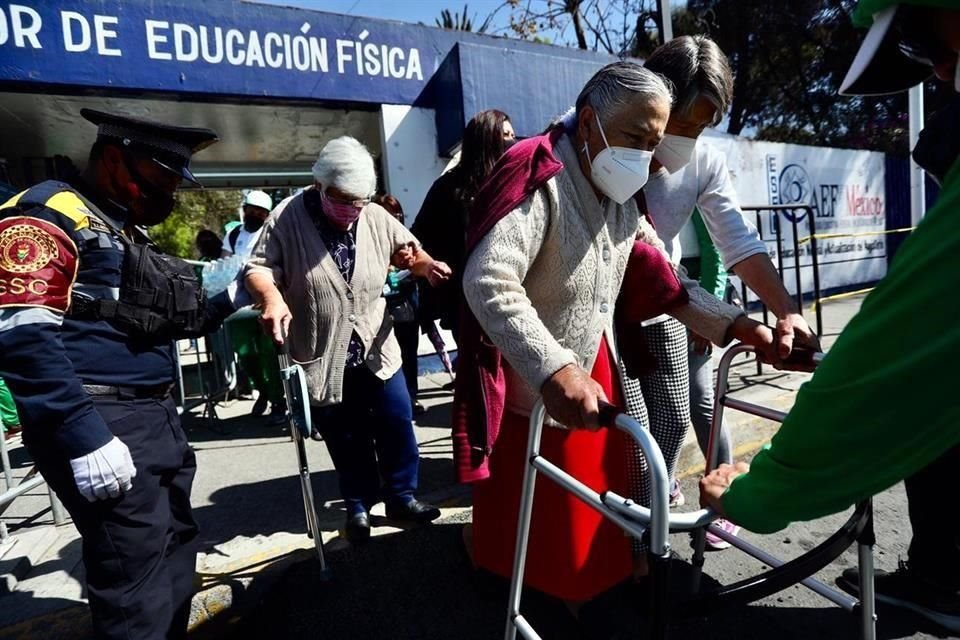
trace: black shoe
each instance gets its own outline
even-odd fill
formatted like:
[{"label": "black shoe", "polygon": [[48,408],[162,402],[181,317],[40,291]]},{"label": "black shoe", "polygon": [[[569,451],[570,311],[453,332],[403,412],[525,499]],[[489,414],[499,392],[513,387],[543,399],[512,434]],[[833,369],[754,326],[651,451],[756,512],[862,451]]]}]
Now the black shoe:
[{"label": "black shoe", "polygon": [[414,499],[404,504],[395,504],[387,503],[385,511],[388,519],[407,522],[420,523],[425,523],[430,522],[440,517],[441,513],[437,507],[420,501],[416,499]]},{"label": "black shoe", "polygon": [[268,404],[268,400],[265,394],[260,394],[256,400],[251,411],[250,415],[257,417],[262,416],[265,412],[267,408]]},{"label": "black shoe", "polygon": [[315,441],[319,442],[323,441],[323,437],[319,430],[314,426],[310,434],[310,438]]},{"label": "black shoe", "polygon": [[286,425],[288,421],[286,403],[274,403],[271,408],[270,414],[266,421],[267,426],[281,426]]},{"label": "black shoe", "polygon": [[420,403],[415,401],[412,405],[412,410],[413,416],[420,416],[426,413],[426,408]]},{"label": "black shoe", "polygon": [[[906,562],[901,561],[898,570],[892,573],[880,570],[875,571],[875,584],[876,600],[892,606],[908,609],[954,633],[960,633],[960,594],[927,582],[913,572]],[[837,582],[841,588],[855,595],[859,593],[859,573],[857,568],[845,570]]]},{"label": "black shoe", "polygon": [[371,532],[370,518],[368,512],[361,512],[347,517],[344,530],[344,536],[351,544],[360,544],[369,540]]}]

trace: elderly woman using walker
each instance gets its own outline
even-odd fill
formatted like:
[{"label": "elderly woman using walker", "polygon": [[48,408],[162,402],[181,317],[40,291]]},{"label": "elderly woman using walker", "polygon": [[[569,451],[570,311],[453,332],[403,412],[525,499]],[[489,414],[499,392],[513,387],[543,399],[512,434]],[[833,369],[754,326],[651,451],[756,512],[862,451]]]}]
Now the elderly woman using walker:
[{"label": "elderly woman using walker", "polygon": [[381,292],[390,264],[406,268],[435,285],[449,278],[450,268],[423,251],[415,237],[387,211],[370,201],[378,187],[373,160],[366,148],[354,138],[340,137],[326,144],[313,167],[315,185],[280,203],[267,222],[245,272],[245,284],[262,309],[262,323],[278,344],[283,342],[289,329],[290,355],[305,369],[315,428],[314,439],[323,439],[333,460],[346,510],[345,537],[352,542],[363,542],[370,537],[370,507],[384,499],[389,519],[424,523],[439,517],[439,509],[416,499],[419,453],[413,430],[410,399],[401,371],[401,354]]},{"label": "elderly woman using walker", "polygon": [[[574,113],[544,135],[520,142],[505,154],[475,202],[468,234],[468,256],[463,279],[465,297],[473,314],[462,326],[461,361],[454,412],[454,442],[460,479],[474,483],[473,526],[463,531],[467,549],[477,566],[506,577],[511,573],[529,416],[534,401],[541,395],[555,427],[543,432],[542,454],[596,490],[628,491],[628,467],[638,459],[618,430],[597,430],[601,400],[623,405],[614,334],[614,304],[618,298],[669,311],[698,333],[722,345],[735,338],[772,352],[773,332],[686,280],[681,287],[660,242],[633,197],[646,183],[652,152],[663,137],[673,98],[663,78],[631,62],[616,62],[601,69],[580,92]],[[525,578],[527,585],[575,605],[590,600],[631,575],[631,556],[628,541],[614,525],[554,484],[538,483]],[[669,281],[686,294],[661,307],[649,303],[661,283]],[[645,252],[649,259],[644,269],[634,269],[634,255]],[[477,429],[476,417],[483,415],[486,422]]]}]

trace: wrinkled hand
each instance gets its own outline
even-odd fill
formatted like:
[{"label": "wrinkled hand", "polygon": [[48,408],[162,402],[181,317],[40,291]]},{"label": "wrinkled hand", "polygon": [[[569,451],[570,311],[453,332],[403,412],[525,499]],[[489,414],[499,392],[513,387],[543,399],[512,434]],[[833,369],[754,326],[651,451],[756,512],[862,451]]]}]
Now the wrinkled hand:
[{"label": "wrinkled hand", "polygon": [[412,267],[416,258],[416,249],[415,244],[411,243],[395,252],[391,258],[391,264],[398,269],[408,269]]},{"label": "wrinkled hand", "polygon": [[291,313],[287,305],[280,295],[271,298],[264,303],[261,316],[260,321],[264,329],[273,339],[276,344],[284,344],[284,336],[287,334],[292,317]]},{"label": "wrinkled hand", "polygon": [[811,329],[800,313],[791,313],[778,320],[776,324],[777,348],[777,354],[781,360],[788,358],[795,347],[815,351],[822,351],[816,335]]},{"label": "wrinkled hand", "polygon": [[81,495],[90,502],[118,497],[132,488],[132,480],[137,474],[130,452],[126,445],[115,436],[107,444],[92,452],[78,458],[71,459],[70,463],[77,487]]},{"label": "wrinkled hand", "polygon": [[435,260],[430,266],[426,273],[426,278],[432,287],[436,287],[445,282],[452,276],[452,269],[444,262]]},{"label": "wrinkled hand", "polygon": [[558,422],[570,428],[585,428],[591,430],[600,429],[599,416],[599,401],[609,402],[601,386],[584,370],[576,364],[570,364],[555,372],[544,384],[541,390],[547,413]]},{"label": "wrinkled hand", "polygon": [[728,338],[735,340],[754,347],[758,357],[763,363],[776,365],[781,363],[778,355],[773,332],[771,328],[744,315],[740,315],[728,329]]},{"label": "wrinkled hand", "polygon": [[749,465],[743,462],[738,462],[734,465],[723,464],[700,480],[700,500],[701,506],[712,509],[722,516],[727,516],[723,506],[722,497],[735,478],[749,471]]}]

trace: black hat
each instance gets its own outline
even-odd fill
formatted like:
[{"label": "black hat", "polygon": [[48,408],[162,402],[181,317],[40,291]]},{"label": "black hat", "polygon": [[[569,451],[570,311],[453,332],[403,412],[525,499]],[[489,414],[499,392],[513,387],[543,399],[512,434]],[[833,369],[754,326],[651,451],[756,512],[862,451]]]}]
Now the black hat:
[{"label": "black hat", "polygon": [[199,183],[188,167],[192,155],[216,142],[219,138],[215,132],[207,128],[185,127],[158,123],[146,120],[84,108],[80,112],[85,119],[98,126],[98,140],[105,140],[148,156],[160,166],[186,179],[195,184]]},{"label": "black hat", "polygon": [[905,91],[931,77],[933,73],[932,67],[907,57],[900,49],[897,30],[893,28],[898,17],[899,6],[895,4],[874,14],[872,24],[839,90],[840,95],[883,95]]}]

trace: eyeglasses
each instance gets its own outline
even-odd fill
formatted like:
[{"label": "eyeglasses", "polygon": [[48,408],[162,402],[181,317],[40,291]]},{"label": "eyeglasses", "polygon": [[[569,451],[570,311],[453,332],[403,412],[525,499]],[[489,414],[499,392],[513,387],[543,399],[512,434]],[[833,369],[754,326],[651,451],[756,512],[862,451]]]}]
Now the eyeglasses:
[{"label": "eyeglasses", "polygon": [[322,196],[333,204],[337,205],[352,206],[358,209],[361,209],[369,205],[371,201],[369,198],[363,199],[355,199],[351,200],[338,198],[330,195],[323,191],[320,192]]}]

